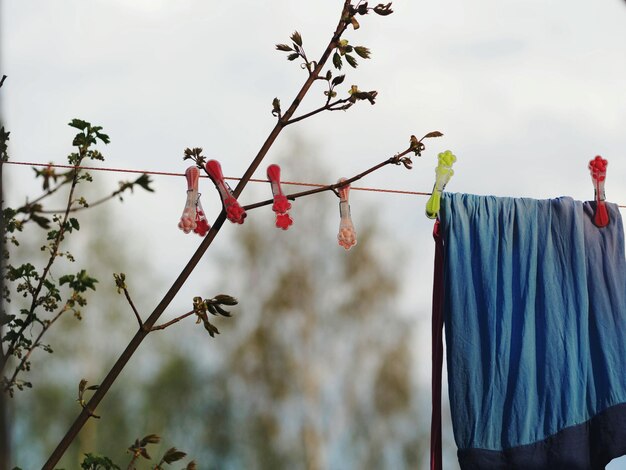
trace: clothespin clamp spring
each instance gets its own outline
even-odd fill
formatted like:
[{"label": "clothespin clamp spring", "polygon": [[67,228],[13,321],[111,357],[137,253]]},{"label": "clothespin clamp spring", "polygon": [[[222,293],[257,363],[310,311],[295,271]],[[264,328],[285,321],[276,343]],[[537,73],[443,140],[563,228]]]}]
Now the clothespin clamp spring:
[{"label": "clothespin clamp spring", "polygon": [[594,219],[594,223],[598,228],[606,227],[610,222],[607,208],[605,202],[605,190],[606,170],[608,165],[608,161],[600,156],[597,156],[590,161],[588,167],[590,171],[593,185],[594,185],[594,197],[596,204]]},{"label": "clothespin clamp spring", "polygon": [[276,214],[276,227],[286,230],[293,224],[293,219],[289,216],[288,212],[291,208],[291,204],[281,189],[280,180],[280,166],[273,164],[267,168],[267,177],[271,184],[271,188],[273,195],[273,202],[272,209]]},{"label": "clothespin clamp spring", "polygon": [[[350,184],[338,188],[338,192],[340,199],[339,207],[340,209],[340,223],[338,237],[337,236],[339,245],[348,250],[357,244],[357,240],[356,231],[352,222],[349,201],[349,196]],[[344,178],[340,178],[337,183],[341,183],[347,179]]]},{"label": "clothespin clamp spring", "polygon": [[222,200],[223,208],[226,213],[227,219],[234,223],[242,224],[247,215],[244,209],[240,205],[234,195],[232,190],[229,185],[225,182],[220,163],[215,160],[209,160],[205,166],[207,173],[215,185],[219,193]]},{"label": "clothespin clamp spring", "polygon": [[447,151],[438,154],[438,165],[435,170],[436,176],[436,180],[430,197],[426,205],[426,213],[427,217],[433,219],[437,218],[440,209],[441,195],[444,190],[446,185],[454,174],[451,166],[456,162],[457,158],[450,150],[445,150]]}]

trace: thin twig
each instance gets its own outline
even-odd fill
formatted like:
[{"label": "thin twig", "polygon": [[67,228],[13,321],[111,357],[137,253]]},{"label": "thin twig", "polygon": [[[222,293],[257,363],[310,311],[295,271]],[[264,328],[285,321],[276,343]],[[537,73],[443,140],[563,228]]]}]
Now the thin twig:
[{"label": "thin twig", "polygon": [[289,120],[289,121],[285,123],[285,126],[289,125],[310,117],[323,111],[327,110],[334,111],[342,109],[335,106],[349,102],[350,98],[343,98],[345,99],[340,99],[332,103],[327,103],[323,106],[317,109],[310,112]]},{"label": "thin twig", "polygon": [[160,325],[155,326],[150,329],[150,331],[162,330],[182,320],[195,313],[194,309],[191,311],[186,313],[170,321]]},{"label": "thin twig", "polygon": [[[99,205],[112,199],[124,191],[119,190],[94,202],[91,202],[87,205],[81,205],[70,209],[70,212],[77,212],[86,209],[92,208]],[[61,212],[58,210],[45,209],[37,212],[42,213],[48,213],[48,214]]]},{"label": "thin twig", "polygon": [[[333,191],[337,195],[336,190],[362,178],[371,173],[389,164],[398,164],[403,156],[411,152],[410,148],[352,177],[345,180],[340,183],[336,183],[305,191],[289,194],[286,195],[287,199],[292,200],[322,192],[329,191]],[[274,199],[270,199],[244,206],[246,211],[272,204]]]},{"label": "thin twig", "polygon": [[139,313],[134,304],[131,298],[127,288],[128,287],[124,286],[122,288],[124,292],[125,296],[135,315],[138,322],[139,326],[140,329],[144,329],[144,324]]},{"label": "thin twig", "polygon": [[0,80],[0,87],[2,87],[7,77],[6,74],[5,76],[4,74]]},{"label": "thin twig", "polygon": [[19,364],[16,367],[10,379],[7,383],[5,387],[5,391],[12,387],[15,383],[18,374],[21,371],[33,352],[41,343],[42,338],[48,330],[65,312],[69,310],[67,302],[62,309],[57,313],[57,315],[48,322],[42,322],[43,326],[41,331],[26,353],[21,359]]},{"label": "thin twig", "polygon": [[67,207],[65,211],[63,219],[59,226],[59,230],[56,236],[51,254],[47,264],[44,269],[35,290],[32,294],[32,300],[29,312],[23,324],[15,338],[8,346],[4,361],[0,366],[0,373],[4,370],[9,358],[15,351],[17,342],[23,333],[33,320],[35,310],[38,305],[38,297],[50,270],[58,254],[60,245],[65,233],[65,228],[68,221],[74,193],[78,180],[78,170],[74,170],[71,186],[69,193]]}]

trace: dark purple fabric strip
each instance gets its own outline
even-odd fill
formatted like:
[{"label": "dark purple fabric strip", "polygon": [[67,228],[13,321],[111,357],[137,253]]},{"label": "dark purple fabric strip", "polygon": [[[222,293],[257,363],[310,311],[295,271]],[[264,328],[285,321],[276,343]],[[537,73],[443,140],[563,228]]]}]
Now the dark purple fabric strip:
[{"label": "dark purple fabric strip", "polygon": [[434,227],[433,234],[436,243],[435,254],[432,309],[432,400],[431,433],[430,466],[431,470],[442,470],[442,465],[441,395],[442,382],[443,344],[442,340],[443,318],[444,284],[444,242],[441,234],[439,221],[437,220]]},{"label": "dark purple fabric strip", "polygon": [[603,470],[611,460],[626,454],[626,403],[610,407],[584,423],[569,427],[541,441],[531,444],[498,451],[475,449],[465,449],[457,451],[462,470],[498,470],[503,469],[512,470],[517,469],[522,470]]}]

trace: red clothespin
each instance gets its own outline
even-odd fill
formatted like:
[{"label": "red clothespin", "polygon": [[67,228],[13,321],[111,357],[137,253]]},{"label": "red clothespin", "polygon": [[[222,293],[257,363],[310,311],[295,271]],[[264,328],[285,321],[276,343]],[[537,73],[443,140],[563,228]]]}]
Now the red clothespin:
[{"label": "red clothespin", "polygon": [[607,208],[605,202],[605,188],[606,170],[608,165],[608,161],[600,156],[597,156],[589,162],[589,168],[594,188],[596,205],[594,219],[594,224],[599,227],[606,227],[610,222]]},{"label": "red clothespin", "polygon": [[[338,188],[340,200],[340,217],[341,217],[338,238],[339,245],[343,247],[347,250],[356,245],[357,241],[356,232],[351,217],[349,202],[349,196],[350,184]],[[337,183],[341,183],[347,179],[344,178],[340,178]]]},{"label": "red clothespin", "polygon": [[200,193],[198,192],[199,170],[196,166],[191,166],[185,171],[185,175],[187,182],[187,197],[185,206],[178,226],[185,233],[189,233],[193,231],[201,236],[206,235],[210,227],[206,218],[200,202]]},{"label": "red clothespin", "polygon": [[280,166],[273,164],[267,168],[267,177],[271,184],[271,187],[274,199],[272,209],[276,214],[276,227],[286,230],[293,224],[293,219],[287,213],[291,207],[291,204],[282,191],[280,184]]},{"label": "red clothespin", "polygon": [[196,205],[196,227],[194,228],[194,232],[203,237],[207,234],[211,227],[206,217],[201,204],[200,199],[200,193],[198,193]]},{"label": "red clothespin", "polygon": [[229,220],[234,223],[242,224],[247,214],[243,208],[240,205],[234,196],[232,190],[229,185],[225,182],[220,163],[215,160],[209,160],[205,166],[206,170],[216,187],[222,200],[223,207]]}]

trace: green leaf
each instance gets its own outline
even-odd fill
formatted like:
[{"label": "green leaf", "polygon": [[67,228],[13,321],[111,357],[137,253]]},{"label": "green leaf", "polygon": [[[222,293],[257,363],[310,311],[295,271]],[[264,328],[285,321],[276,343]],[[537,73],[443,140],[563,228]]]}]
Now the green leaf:
[{"label": "green leaf", "polygon": [[169,464],[180,460],[184,458],[187,454],[184,452],[178,450],[174,447],[173,447],[169,449],[168,449],[163,457],[163,461]]},{"label": "green leaf", "polygon": [[50,228],[50,219],[47,218],[33,213],[33,214],[30,215],[30,219],[36,223],[37,225],[46,230]]},{"label": "green leaf", "polygon": [[373,11],[379,15],[384,16],[385,16],[389,15],[393,13],[393,9],[392,11],[391,8],[392,2],[385,4],[378,4],[375,8],[374,6]]},{"label": "green leaf", "polygon": [[79,230],[80,228],[78,220],[75,218],[70,218],[69,221],[71,225],[74,230]]},{"label": "green leaf", "polygon": [[108,135],[103,133],[97,132],[95,134],[97,138],[101,140],[104,144],[108,144],[110,143],[110,139]]},{"label": "green leaf", "polygon": [[355,49],[353,50],[357,53],[356,54],[365,59],[369,59],[371,55],[371,53],[370,49],[364,46],[357,46],[353,48]]},{"label": "green leaf", "polygon": [[351,67],[356,68],[358,65],[358,63],[356,59],[352,56],[348,54],[345,55],[346,60]]},{"label": "green leaf", "polygon": [[276,97],[275,97],[272,102],[272,107],[273,107],[272,111],[272,115],[279,117],[281,116],[281,111],[280,100]]},{"label": "green leaf", "polygon": [[345,79],[345,75],[338,75],[340,76],[336,76],[332,81],[332,83],[333,87],[342,84]]},{"label": "green leaf", "polygon": [[427,133],[422,139],[428,138],[432,138],[444,136],[442,135],[444,134],[438,131],[434,131]]},{"label": "green leaf", "polygon": [[0,313],[0,325],[5,325],[9,323],[15,319],[17,317],[14,315],[9,315],[5,313]]},{"label": "green leaf", "polygon": [[154,434],[150,434],[141,439],[141,446],[144,446],[148,444],[155,444],[159,443],[161,439],[159,435]]},{"label": "green leaf", "polygon": [[238,304],[238,300],[235,298],[229,295],[225,294],[219,294],[214,297],[214,300],[220,304],[226,305],[233,306]]},{"label": "green leaf", "polygon": [[299,46],[302,46],[303,42],[302,43],[302,38],[299,32],[297,31],[295,31],[290,37],[293,42]]},{"label": "green leaf", "polygon": [[82,470],[120,470],[120,467],[114,463],[107,457],[94,455],[90,453],[87,453],[81,465]]},{"label": "green leaf", "polygon": [[335,52],[333,56],[333,64],[336,69],[341,70],[342,66],[342,60],[340,54],[337,52]]},{"label": "green leaf", "polygon": [[88,122],[78,119],[73,119],[68,125],[71,127],[78,128],[76,129],[84,130],[90,127],[91,126]]},{"label": "green leaf", "polygon": [[292,61],[296,59],[300,56],[298,53],[292,53],[288,55],[287,58],[290,61]]},{"label": "green leaf", "polygon": [[276,49],[280,51],[289,52],[293,51],[293,48],[288,45],[284,44],[276,44]]}]

